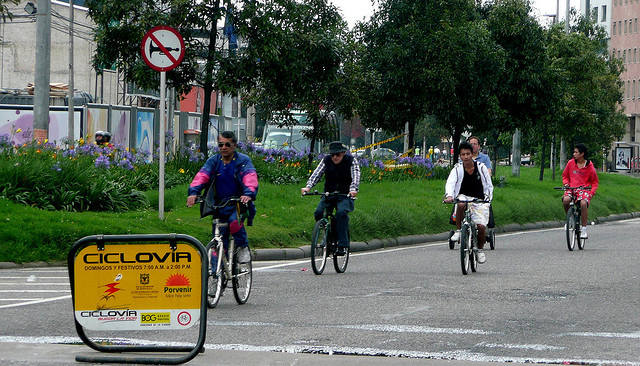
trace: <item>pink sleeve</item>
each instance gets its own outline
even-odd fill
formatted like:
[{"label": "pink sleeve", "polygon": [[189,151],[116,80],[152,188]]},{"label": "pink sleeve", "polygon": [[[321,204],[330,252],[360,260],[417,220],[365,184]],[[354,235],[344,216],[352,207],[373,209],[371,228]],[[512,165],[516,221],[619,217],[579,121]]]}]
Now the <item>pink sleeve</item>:
[{"label": "pink sleeve", "polygon": [[242,180],[244,185],[248,188],[253,192],[255,193],[257,189],[258,185],[258,180],[257,173],[254,171],[250,171],[243,176]]}]

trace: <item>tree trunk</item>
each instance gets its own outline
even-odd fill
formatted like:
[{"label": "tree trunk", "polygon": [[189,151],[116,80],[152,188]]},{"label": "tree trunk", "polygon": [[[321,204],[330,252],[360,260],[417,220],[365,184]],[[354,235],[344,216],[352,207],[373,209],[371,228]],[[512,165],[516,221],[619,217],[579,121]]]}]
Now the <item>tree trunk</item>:
[{"label": "tree trunk", "polygon": [[313,158],[316,141],[318,138],[319,124],[319,120],[318,116],[314,115],[312,118],[312,124],[313,128],[312,132],[312,136],[310,144],[310,150],[308,156],[308,170],[311,171],[312,167]]},{"label": "tree trunk", "polygon": [[546,144],[547,140],[547,129],[546,124],[544,124],[543,131],[542,151],[541,151],[540,172],[539,180],[542,181],[544,177],[545,161]]},{"label": "tree trunk", "polygon": [[[204,101],[201,122],[200,145],[200,152],[202,152],[206,159],[208,156],[208,140],[209,126],[210,124],[209,117],[211,109],[211,96],[213,92],[213,82],[214,58],[216,50],[215,48],[217,37],[217,19],[212,19],[209,40],[207,60],[205,72],[205,79],[203,87],[204,91]],[[215,9],[219,9],[219,0],[215,3]]]},{"label": "tree trunk", "polygon": [[511,156],[512,156],[511,162],[512,166],[512,176],[520,176],[521,162],[521,133],[520,129],[516,129],[513,135],[512,142],[512,152]]},{"label": "tree trunk", "polygon": [[416,123],[414,122],[409,122],[408,127],[408,146],[409,156],[411,157],[415,156],[415,149],[414,151],[415,145],[415,131]]}]

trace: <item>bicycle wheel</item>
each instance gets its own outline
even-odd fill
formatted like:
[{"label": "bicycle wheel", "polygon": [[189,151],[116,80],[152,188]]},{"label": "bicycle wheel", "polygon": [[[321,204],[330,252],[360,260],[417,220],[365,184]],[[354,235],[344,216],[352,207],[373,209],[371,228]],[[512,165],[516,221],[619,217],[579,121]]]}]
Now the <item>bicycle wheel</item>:
[{"label": "bicycle wheel", "polygon": [[328,232],[327,227],[327,220],[322,219],[317,221],[312,235],[311,252],[311,262],[313,271],[316,275],[320,275],[323,273],[326,263],[328,246],[327,239]]},{"label": "bicycle wheel", "polygon": [[566,236],[567,244],[569,251],[573,251],[575,247],[576,237],[576,224],[574,212],[574,208],[570,207],[567,213],[566,230]]},{"label": "bicycle wheel", "polygon": [[239,263],[237,260],[237,251],[234,260],[232,271],[233,278],[232,283],[233,288],[234,296],[238,304],[245,304],[249,297],[251,289],[252,281],[252,264],[251,260],[247,263]]},{"label": "bicycle wheel", "polygon": [[449,248],[452,250],[454,250],[455,245],[455,241],[451,240],[451,237],[454,235],[455,231],[453,230],[452,229],[449,233],[449,240],[448,238],[449,244]]},{"label": "bicycle wheel", "polygon": [[472,272],[476,272],[477,268],[476,252],[477,248],[477,229],[471,228],[472,232],[469,249],[470,247],[471,249],[469,252],[469,261]]},{"label": "bicycle wheel", "polygon": [[488,229],[487,241],[489,241],[490,247],[491,250],[495,250],[495,230],[493,229]]},{"label": "bicycle wheel", "polygon": [[[215,245],[214,243],[210,243],[207,247],[208,248],[207,253],[209,259],[209,263],[213,258],[215,261],[215,268],[210,264],[209,267],[209,273],[207,281],[207,304],[209,308],[216,308],[222,294],[224,279],[224,272],[222,269],[222,263],[223,247],[222,243]],[[218,251],[216,256],[213,255],[217,249]]]},{"label": "bicycle wheel", "polygon": [[469,253],[471,250],[470,242],[471,243],[470,227],[466,223],[461,227],[460,246],[460,250],[461,266],[463,275],[467,275],[469,271],[470,267],[470,260],[469,262],[470,257]]},{"label": "bicycle wheel", "polygon": [[[341,256],[337,256],[334,252],[333,259],[334,267],[337,273],[344,273],[346,270],[348,263],[349,259],[350,247],[346,247],[348,248],[345,248],[345,254]],[[350,237],[349,231],[348,233],[348,237]],[[336,251],[337,249],[337,243],[336,245]]]},{"label": "bicycle wheel", "polygon": [[581,218],[580,211],[576,210],[575,217],[576,226],[575,239],[577,242],[579,250],[583,250],[586,242],[586,239],[581,238]]}]

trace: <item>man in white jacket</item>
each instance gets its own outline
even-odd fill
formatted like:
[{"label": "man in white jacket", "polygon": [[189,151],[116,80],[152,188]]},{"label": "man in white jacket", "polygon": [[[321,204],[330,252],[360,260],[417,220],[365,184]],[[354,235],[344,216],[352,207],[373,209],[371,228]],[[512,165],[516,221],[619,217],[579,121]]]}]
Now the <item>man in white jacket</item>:
[{"label": "man in white jacket", "polygon": [[[493,192],[493,187],[489,171],[483,163],[474,161],[472,156],[473,148],[468,142],[462,142],[459,146],[458,150],[461,161],[454,166],[446,182],[444,202],[449,203],[453,202],[455,197],[461,200],[469,200],[476,198],[487,201],[491,201]],[[478,242],[477,261],[481,264],[485,262],[486,258],[483,249],[486,238],[486,227],[489,217],[489,203],[470,203],[471,217],[478,227]],[[465,209],[465,203],[462,202],[457,204],[456,213],[456,220],[457,230],[451,238],[452,241],[457,241],[460,236],[460,228]]]}]

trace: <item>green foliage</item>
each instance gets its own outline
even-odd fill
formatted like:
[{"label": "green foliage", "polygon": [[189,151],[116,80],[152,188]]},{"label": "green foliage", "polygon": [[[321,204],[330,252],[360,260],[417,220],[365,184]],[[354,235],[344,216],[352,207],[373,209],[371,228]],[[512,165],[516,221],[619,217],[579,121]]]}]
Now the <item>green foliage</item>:
[{"label": "green foliage", "polygon": [[[160,221],[155,210],[123,212],[52,212],[22,205],[0,198],[0,254],[1,260],[18,262],[64,260],[73,242],[87,235],[113,234],[186,233],[207,244],[211,236],[211,222],[207,219],[200,219],[198,208],[185,208],[187,183],[167,189],[165,197],[166,206],[165,219]],[[445,232],[453,228],[448,222],[450,206],[441,204],[445,180],[429,180],[381,181],[373,183],[363,182],[350,221],[352,240],[356,241]],[[252,248],[287,247],[291,248],[309,244],[314,223],[313,212],[318,202],[317,197],[300,197],[300,185],[276,185],[261,181],[260,193],[256,202],[258,213],[253,227],[247,228]],[[560,198],[562,193],[552,188],[561,185],[561,181],[548,179],[539,182],[536,169],[523,167],[521,177],[510,177],[510,167],[499,166],[497,170],[498,176],[507,176],[504,187],[495,189],[493,206],[497,225],[546,221],[562,222],[565,217]],[[640,211],[640,202],[636,199],[638,179],[616,174],[599,173],[600,186],[589,210],[590,220],[612,214]],[[148,193],[153,206],[157,206],[157,194]]]},{"label": "green foliage", "polygon": [[[144,209],[150,206],[147,197],[142,191],[158,188],[158,164],[146,164],[144,154],[135,154],[113,147],[102,147],[80,143],[70,149],[61,149],[50,143],[41,144],[36,142],[22,146],[13,146],[5,141],[4,135],[0,148],[0,196],[15,202],[47,210],[84,211],[122,211]],[[189,162],[187,157],[181,157],[169,161],[166,165],[165,174],[165,184],[167,188],[190,181],[202,162],[196,158],[193,162]]]}]

